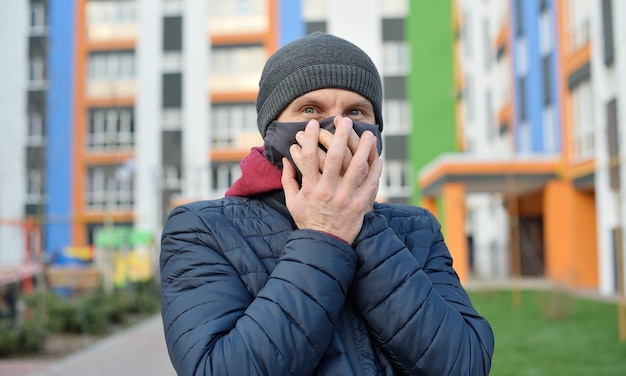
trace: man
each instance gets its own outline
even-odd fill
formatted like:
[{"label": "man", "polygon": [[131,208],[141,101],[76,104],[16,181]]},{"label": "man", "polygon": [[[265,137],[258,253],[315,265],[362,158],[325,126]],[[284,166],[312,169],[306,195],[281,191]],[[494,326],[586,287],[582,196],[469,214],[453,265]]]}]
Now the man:
[{"label": "man", "polygon": [[163,231],[161,262],[163,323],[170,359],[180,375],[351,375],[408,374],[441,375],[489,374],[494,344],[493,334],[487,321],[476,312],[459,281],[435,217],[418,207],[374,203],[381,174],[382,88],[380,77],[372,61],[361,49],[347,41],[324,33],[315,33],[284,46],[269,58],[262,74],[257,102],[258,125],[265,142],[264,148],[255,148],[241,164],[242,177],[234,183],[223,199],[188,204],[173,210]]}]

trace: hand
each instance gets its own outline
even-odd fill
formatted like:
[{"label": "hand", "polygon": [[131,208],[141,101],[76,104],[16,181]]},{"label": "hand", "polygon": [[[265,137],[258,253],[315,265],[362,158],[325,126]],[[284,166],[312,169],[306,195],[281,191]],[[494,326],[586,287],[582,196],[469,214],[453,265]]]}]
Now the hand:
[{"label": "hand", "polygon": [[[302,186],[295,180],[296,170],[286,158],[283,161],[282,183],[285,193],[287,207],[299,229],[306,228],[325,232],[343,239],[351,244],[361,230],[364,215],[372,209],[376,196],[382,171],[382,162],[377,152],[375,136],[370,132],[366,132],[359,138],[352,128],[352,119],[339,117],[335,119],[336,131],[332,137],[320,131],[319,122],[311,120],[303,133],[298,136],[298,143],[291,146],[290,153],[302,175]],[[320,154],[319,144],[323,145],[328,151]]]}]

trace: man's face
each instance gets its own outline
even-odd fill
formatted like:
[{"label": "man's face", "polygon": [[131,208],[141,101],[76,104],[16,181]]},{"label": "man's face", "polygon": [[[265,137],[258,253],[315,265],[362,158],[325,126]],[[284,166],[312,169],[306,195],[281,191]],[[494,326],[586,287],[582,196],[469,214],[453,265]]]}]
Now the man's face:
[{"label": "man's face", "polygon": [[283,111],[276,120],[280,122],[306,122],[312,119],[317,120],[335,116],[341,116],[348,117],[355,121],[368,124],[376,124],[374,110],[372,104],[364,97],[354,92],[342,89],[330,88],[325,88],[309,92],[299,97],[290,103]]}]

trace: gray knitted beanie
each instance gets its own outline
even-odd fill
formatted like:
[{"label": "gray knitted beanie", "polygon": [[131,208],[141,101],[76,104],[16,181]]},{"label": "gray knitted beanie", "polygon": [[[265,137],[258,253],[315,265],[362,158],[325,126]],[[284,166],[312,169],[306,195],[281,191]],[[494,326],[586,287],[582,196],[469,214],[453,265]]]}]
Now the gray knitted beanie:
[{"label": "gray knitted beanie", "polygon": [[269,58],[263,70],[259,85],[259,91],[256,102],[258,126],[262,136],[265,137],[266,129],[292,101],[308,92],[325,88],[336,88],[349,90],[358,93],[370,101],[373,106],[376,120],[381,130],[383,126],[382,111],[382,85],[380,76],[374,64],[367,54],[354,44],[338,37],[320,32],[316,32],[294,41],[282,47]]}]

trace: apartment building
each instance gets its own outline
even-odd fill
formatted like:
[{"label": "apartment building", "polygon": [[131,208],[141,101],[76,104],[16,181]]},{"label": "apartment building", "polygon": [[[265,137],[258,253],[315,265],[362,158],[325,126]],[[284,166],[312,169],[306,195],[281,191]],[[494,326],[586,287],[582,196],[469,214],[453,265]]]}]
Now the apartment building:
[{"label": "apartment building", "polygon": [[[384,1],[378,0],[336,2],[328,1],[233,0],[32,0],[23,6],[11,8],[11,30],[21,30],[22,37],[8,41],[15,61],[3,61],[5,68],[25,67],[4,90],[11,94],[15,138],[1,152],[25,163],[10,164],[10,171],[3,168],[2,217],[36,224],[41,231],[46,257],[56,257],[69,248],[90,246],[97,242],[98,234],[106,228],[132,228],[152,233],[157,242],[165,217],[174,206],[187,201],[220,197],[240,174],[239,163],[252,147],[262,144],[256,124],[255,98],[262,67],[268,56],[279,47],[310,32],[321,30],[339,35],[363,47],[371,55],[383,76],[385,97],[384,174],[379,199],[407,203],[415,190],[407,146],[411,109],[407,98],[406,79],[410,70],[410,49],[405,38],[409,2],[405,0]],[[21,229],[10,237],[2,236],[13,247]]]},{"label": "apartment building", "polygon": [[0,146],[0,286],[13,283],[32,275],[40,269],[36,259],[41,249],[41,234],[38,224],[44,209],[43,191],[45,173],[47,93],[47,43],[46,0],[33,0],[7,3],[0,6],[0,44],[4,52],[0,64],[0,107],[2,111]]},{"label": "apartment building", "polygon": [[45,251],[52,255],[67,247],[93,244],[98,231],[108,226],[136,228],[157,235],[172,206],[191,200],[220,197],[239,175],[239,161],[261,141],[256,127],[255,100],[258,81],[265,60],[277,48],[312,31],[325,31],[344,37],[363,47],[372,57],[382,75],[384,86],[384,172],[378,199],[425,206],[438,216],[461,278],[544,277],[567,286],[596,289],[607,295],[619,290],[624,267],[622,231],[626,210],[624,203],[624,122],[626,86],[625,6],[616,0],[483,0],[479,6],[468,0],[420,3],[404,0],[329,1],[229,0],[32,0],[2,7],[2,45],[12,53],[0,62],[2,105],[7,111],[1,141],[0,237],[2,265],[19,264],[43,235]]},{"label": "apartment building", "polygon": [[[624,138],[624,124],[618,116],[624,89],[623,35],[619,1],[486,1],[486,7],[474,7],[472,1],[453,1],[455,67],[457,94],[457,153],[443,154],[421,170],[419,182],[426,205],[440,212],[450,237],[467,244],[467,248],[453,249],[459,259],[468,261],[468,268],[461,268],[461,274],[485,278],[517,276],[540,276],[570,287],[597,289],[606,295],[618,291],[624,263],[623,258],[622,230],[624,214],[622,172],[623,151],[618,146]],[[445,210],[457,203],[458,211]]]}]

